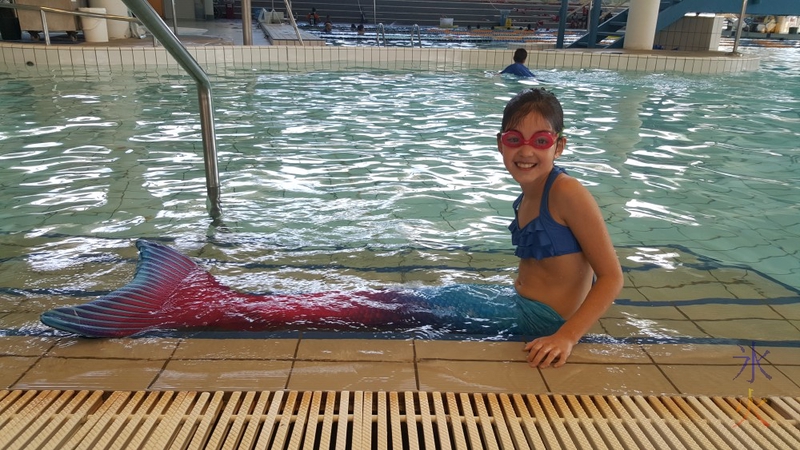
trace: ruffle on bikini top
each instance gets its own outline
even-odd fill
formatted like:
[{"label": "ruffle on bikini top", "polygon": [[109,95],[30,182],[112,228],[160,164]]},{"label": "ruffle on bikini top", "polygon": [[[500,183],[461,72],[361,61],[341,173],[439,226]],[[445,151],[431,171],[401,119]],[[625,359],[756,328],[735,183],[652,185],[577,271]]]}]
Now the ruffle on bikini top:
[{"label": "ruffle on bikini top", "polygon": [[514,219],[508,227],[512,235],[512,244],[516,246],[515,255],[521,258],[533,258],[537,260],[583,251],[571,230],[567,227],[558,223],[547,214],[541,212],[539,216],[527,224],[523,229],[519,229],[518,218]]}]

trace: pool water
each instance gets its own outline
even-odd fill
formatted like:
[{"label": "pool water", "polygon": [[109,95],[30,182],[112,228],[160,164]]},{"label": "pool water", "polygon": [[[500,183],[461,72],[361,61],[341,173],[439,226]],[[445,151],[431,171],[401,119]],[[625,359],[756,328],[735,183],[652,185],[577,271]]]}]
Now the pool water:
[{"label": "pool water", "polygon": [[[337,46],[377,46],[400,47],[468,48],[509,48],[513,46],[524,46],[532,44],[545,44],[554,48],[557,40],[557,29],[537,29],[529,30],[519,27],[511,29],[486,27],[482,28],[464,28],[417,27],[401,25],[388,25],[383,28],[366,25],[364,34],[360,35],[347,24],[335,24],[331,32],[326,32],[319,27],[315,27],[299,25],[299,28],[325,41],[326,45]],[[585,33],[578,30],[565,30],[564,41],[567,46]]]},{"label": "pool water", "polygon": [[208,214],[200,128],[194,82],[177,70],[115,73],[72,69],[0,73],[0,290],[5,313],[25,302],[27,315],[20,325],[3,325],[6,332],[47,333],[36,321],[39,312],[53,306],[83,302],[123,285],[133,275],[136,252],[133,241],[140,238],[162,241],[197,259],[225,283],[246,291],[310,291],[460,283],[512,283],[516,262],[507,229],[518,188],[503,168],[495,142],[504,103],[523,88],[541,84],[555,92],[565,107],[568,147],[558,163],[583,182],[597,198],[626,271],[649,269],[657,279],[713,277],[730,270],[753,274],[777,286],[781,294],[758,293],[760,303],[776,297],[797,316],[800,263],[800,217],[798,211],[800,108],[800,48],[747,48],[764,56],[760,71],[733,75],[641,74],[599,70],[537,71],[541,82],[505,79],[482,72],[295,72],[240,69],[212,73],[224,224],[214,227]]}]

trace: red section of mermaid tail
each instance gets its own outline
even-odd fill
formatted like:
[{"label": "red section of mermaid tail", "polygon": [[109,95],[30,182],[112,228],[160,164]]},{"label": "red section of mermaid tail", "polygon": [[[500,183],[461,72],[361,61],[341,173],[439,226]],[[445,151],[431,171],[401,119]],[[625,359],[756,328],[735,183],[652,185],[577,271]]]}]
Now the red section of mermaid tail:
[{"label": "red section of mermaid tail", "polygon": [[54,309],[41,314],[41,322],[54,328],[88,337],[121,337],[156,329],[181,329],[210,327],[215,329],[250,330],[290,329],[294,326],[312,327],[316,329],[381,328],[417,323],[426,313],[416,310],[396,293],[380,292],[330,292],[296,295],[289,294],[257,295],[237,292],[222,284],[190,259],[171,248],[139,239],[137,246],[141,252],[135,277],[128,285],[86,304]]}]

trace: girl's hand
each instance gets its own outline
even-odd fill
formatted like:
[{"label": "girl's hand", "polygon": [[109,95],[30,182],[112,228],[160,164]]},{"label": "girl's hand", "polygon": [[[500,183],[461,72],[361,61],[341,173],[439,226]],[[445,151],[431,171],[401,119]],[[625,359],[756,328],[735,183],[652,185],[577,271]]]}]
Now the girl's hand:
[{"label": "girl's hand", "polygon": [[571,354],[572,349],[575,343],[572,339],[560,335],[556,334],[535,339],[525,345],[524,350],[528,352],[527,361],[531,367],[547,368],[551,365],[556,368],[564,365]]}]

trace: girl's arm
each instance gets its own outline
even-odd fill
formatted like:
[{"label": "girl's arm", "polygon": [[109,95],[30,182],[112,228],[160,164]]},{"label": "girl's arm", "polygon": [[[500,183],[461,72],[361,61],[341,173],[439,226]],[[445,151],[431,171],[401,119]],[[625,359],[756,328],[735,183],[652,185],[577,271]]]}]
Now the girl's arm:
[{"label": "girl's arm", "polygon": [[551,193],[551,210],[569,226],[581,246],[583,252],[596,276],[596,280],[582,303],[575,312],[555,334],[533,340],[524,349],[529,352],[528,360],[531,366],[546,367],[552,364],[556,367],[562,366],[570,355],[573,347],[599,319],[614,301],[622,288],[623,280],[621,268],[600,209],[589,191],[574,178],[561,176],[557,181]]}]

